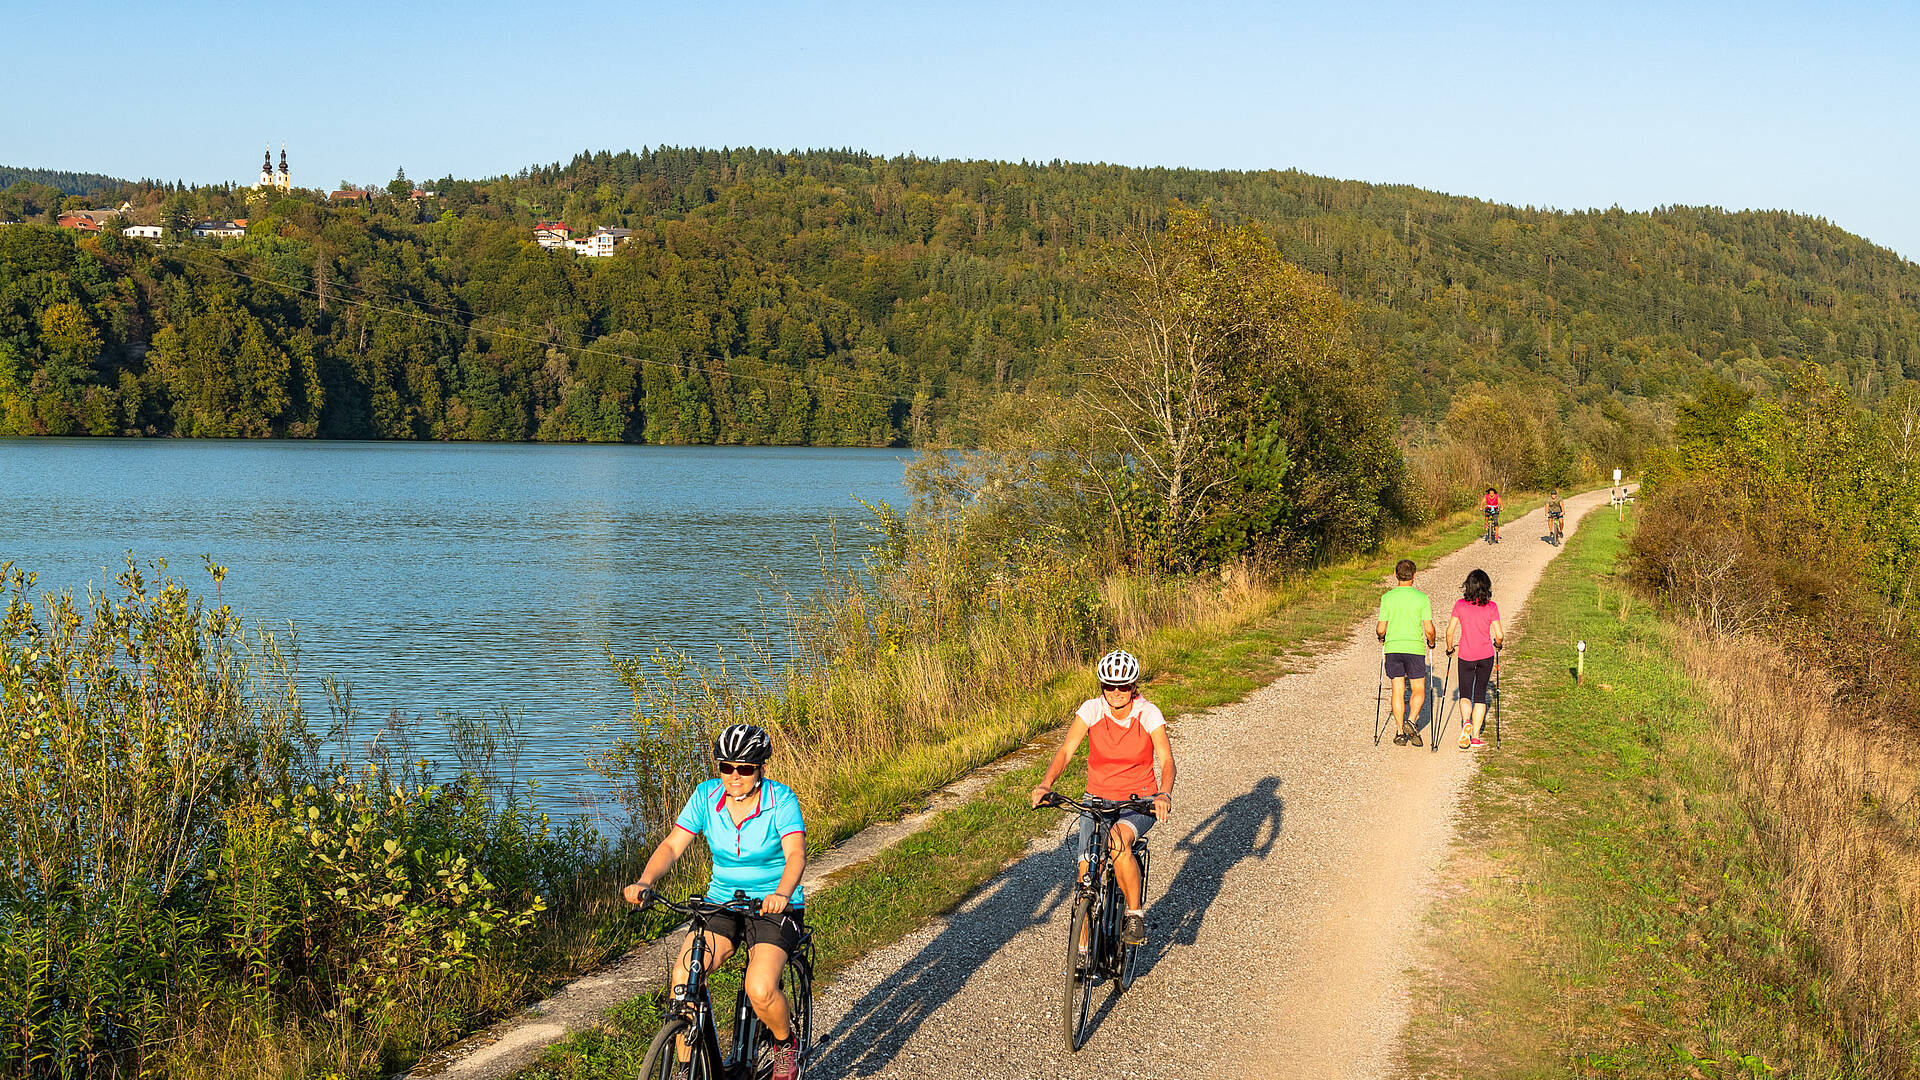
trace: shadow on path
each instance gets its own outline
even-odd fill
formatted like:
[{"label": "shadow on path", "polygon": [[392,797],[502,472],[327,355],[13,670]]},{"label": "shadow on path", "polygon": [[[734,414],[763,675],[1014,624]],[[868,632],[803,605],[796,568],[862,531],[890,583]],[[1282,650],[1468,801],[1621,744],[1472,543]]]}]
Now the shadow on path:
[{"label": "shadow on path", "polygon": [[853,1004],[832,1031],[824,1036],[809,1074],[823,1077],[870,1076],[885,1070],[926,1019],[954,997],[997,951],[1026,929],[1048,923],[1073,895],[1072,831],[1055,850],[1028,857],[988,886],[985,898],[968,904],[920,951]]},{"label": "shadow on path", "polygon": [[1150,907],[1148,943],[1137,957],[1141,978],[1146,978],[1173,945],[1196,945],[1204,918],[1222,889],[1225,875],[1236,865],[1248,858],[1268,858],[1283,829],[1285,802],[1278,794],[1279,778],[1270,775],[1259,780],[1251,790],[1227,802],[1193,827],[1173,848],[1189,855],[1161,898]]}]

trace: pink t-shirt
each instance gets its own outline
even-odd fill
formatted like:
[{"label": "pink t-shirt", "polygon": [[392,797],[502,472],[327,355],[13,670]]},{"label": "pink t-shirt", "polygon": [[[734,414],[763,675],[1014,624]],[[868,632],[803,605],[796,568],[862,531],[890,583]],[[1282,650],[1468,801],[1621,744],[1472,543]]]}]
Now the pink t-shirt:
[{"label": "pink t-shirt", "polygon": [[1491,624],[1499,619],[1499,611],[1496,603],[1490,601],[1483,605],[1475,604],[1463,598],[1455,602],[1451,615],[1460,622],[1462,630],[1458,646],[1458,656],[1464,660],[1480,660],[1493,656],[1495,652],[1491,636]]}]

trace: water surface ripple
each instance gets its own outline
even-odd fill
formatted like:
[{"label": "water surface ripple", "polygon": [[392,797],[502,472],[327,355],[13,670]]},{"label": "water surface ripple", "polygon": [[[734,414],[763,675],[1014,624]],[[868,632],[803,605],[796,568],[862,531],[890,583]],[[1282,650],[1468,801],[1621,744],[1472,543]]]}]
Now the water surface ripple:
[{"label": "water surface ripple", "polygon": [[861,499],[900,501],[906,452],[828,449],[152,440],[0,439],[0,558],[40,575],[40,589],[109,586],[130,551],[143,561],[165,557],[174,576],[211,595],[202,554],[229,568],[222,596],[251,622],[295,628],[304,683],[328,674],[351,682],[356,712],[368,717],[445,712],[521,715],[530,740],[521,772],[542,780],[554,797],[582,783],[584,753],[607,741],[591,722],[626,712],[627,702],[604,660],[604,646],[629,654],[663,643],[705,654],[759,620],[766,583],[776,578],[803,592],[816,585],[829,528],[837,528],[844,562],[863,547]]}]

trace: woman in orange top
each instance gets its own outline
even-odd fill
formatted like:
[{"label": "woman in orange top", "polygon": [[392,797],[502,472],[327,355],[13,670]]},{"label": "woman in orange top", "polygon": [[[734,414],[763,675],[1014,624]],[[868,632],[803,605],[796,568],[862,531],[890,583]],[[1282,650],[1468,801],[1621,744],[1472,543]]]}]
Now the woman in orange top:
[{"label": "woman in orange top", "polygon": [[[1140,869],[1132,848],[1133,841],[1169,815],[1176,770],[1162,712],[1137,692],[1140,670],[1137,659],[1123,650],[1113,650],[1096,665],[1103,694],[1081,704],[1041,783],[1031,790],[1031,802],[1036,808],[1069,764],[1083,739],[1089,746],[1086,793],[1091,799],[1121,800],[1152,795],[1153,815],[1125,812],[1113,826],[1111,846],[1115,876],[1128,904],[1122,940],[1134,946],[1146,942]],[[1093,832],[1093,819],[1082,817],[1079,833],[1080,873],[1084,875]],[[1159,760],[1159,780],[1156,784],[1154,758]]]}]

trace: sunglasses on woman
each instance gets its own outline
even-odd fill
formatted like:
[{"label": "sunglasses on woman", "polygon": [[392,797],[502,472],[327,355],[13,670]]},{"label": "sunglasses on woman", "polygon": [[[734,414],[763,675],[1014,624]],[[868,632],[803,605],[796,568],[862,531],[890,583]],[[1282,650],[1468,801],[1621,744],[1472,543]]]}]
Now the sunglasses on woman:
[{"label": "sunglasses on woman", "polygon": [[759,771],[760,766],[756,764],[738,764],[720,761],[717,765],[717,771],[723,775],[732,775],[737,773],[743,776],[753,776]]}]

